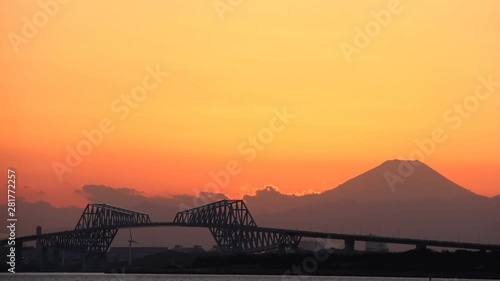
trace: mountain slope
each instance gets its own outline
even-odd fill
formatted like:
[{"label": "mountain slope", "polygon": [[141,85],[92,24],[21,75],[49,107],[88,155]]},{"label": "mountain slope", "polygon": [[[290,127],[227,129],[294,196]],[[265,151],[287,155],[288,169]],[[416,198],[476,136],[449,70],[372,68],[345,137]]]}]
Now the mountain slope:
[{"label": "mountain slope", "polygon": [[482,197],[454,183],[425,164],[419,161],[389,160],[374,168],[349,180],[335,188],[326,191],[320,194],[314,194],[302,196],[285,195],[269,187],[259,191],[253,196],[244,196],[246,203],[256,212],[271,213],[322,203],[348,199],[363,202],[371,202],[393,200],[441,199]]},{"label": "mountain slope", "polygon": [[327,200],[342,199],[347,198],[360,201],[407,200],[412,200],[428,198],[437,198],[444,199],[464,197],[476,197],[477,195],[451,181],[420,161],[390,160],[348,181],[334,189],[328,191],[323,194]]},{"label": "mountain slope", "polygon": [[416,161],[390,160],[332,189],[316,195],[300,196],[288,196],[270,188],[263,189],[254,196],[246,196],[247,204],[259,225],[310,230],[368,234],[460,241],[491,243],[500,243],[500,196],[489,198],[475,194],[451,181],[423,163]]}]

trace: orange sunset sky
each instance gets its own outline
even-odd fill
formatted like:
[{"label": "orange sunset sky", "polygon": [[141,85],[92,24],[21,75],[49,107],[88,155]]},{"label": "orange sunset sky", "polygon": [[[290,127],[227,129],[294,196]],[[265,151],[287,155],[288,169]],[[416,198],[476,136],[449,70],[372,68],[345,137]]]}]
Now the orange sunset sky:
[{"label": "orange sunset sky", "polygon": [[[500,84],[500,39],[500,0],[392,1],[385,0],[343,1],[250,0],[234,1],[163,0],[133,1],[69,0],[61,1],[42,0],[38,1],[2,1],[0,11],[2,39],[0,49],[2,111],[2,136],[0,140],[1,169],[14,168],[17,173],[18,196],[30,201],[44,200],[58,206],[83,205],[86,199],[74,191],[87,184],[134,188],[148,196],[199,193],[213,180],[209,174],[226,170],[227,163],[238,164],[239,171],[219,191],[236,198],[272,183],[282,192],[299,194],[331,188],[389,159],[410,158],[420,149],[415,142],[431,138],[434,130],[441,130],[445,137],[422,161],[457,183],[479,194],[490,196],[500,194]],[[66,164],[67,148],[74,149],[86,138],[83,131],[98,130],[102,121],[112,128],[74,168]],[[141,101],[127,103],[120,98],[129,95],[145,82],[151,87]],[[357,32],[371,26],[379,26],[363,45],[356,44]],[[170,74],[157,83],[149,72],[157,67]],[[60,182],[53,163],[65,165],[72,171],[63,173]],[[248,138],[260,134],[267,138],[253,149]],[[284,109],[294,117],[283,123],[274,113]],[[375,21],[373,12],[390,16],[383,26]],[[341,47],[347,45],[358,50],[347,57]],[[387,12],[391,4],[397,13]]]}]

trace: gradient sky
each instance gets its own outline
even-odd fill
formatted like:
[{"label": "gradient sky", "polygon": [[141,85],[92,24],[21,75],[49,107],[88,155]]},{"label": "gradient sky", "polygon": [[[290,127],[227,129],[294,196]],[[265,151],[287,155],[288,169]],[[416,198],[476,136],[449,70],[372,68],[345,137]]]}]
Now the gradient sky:
[{"label": "gradient sky", "polygon": [[[241,169],[221,191],[235,198],[271,183],[283,192],[299,194],[331,188],[389,159],[407,158],[418,148],[414,141],[429,138],[435,128],[441,128],[447,136],[423,161],[461,186],[483,195],[492,196],[500,193],[500,86],[463,118],[453,111],[454,106],[473,96],[481,75],[500,81],[500,0],[469,1],[400,1],[400,11],[348,62],[340,47],[343,42],[354,46],[355,27],[363,28],[374,20],[371,11],[385,10],[391,1],[335,1],[245,0],[219,18],[212,1],[182,0],[119,1],[73,0],[57,8],[45,25],[16,47],[12,45],[12,34],[23,36],[24,17],[29,21],[43,10],[38,1],[2,1],[0,8],[2,41],[0,51],[2,110],[2,135],[0,142],[1,169],[15,167],[18,177],[19,195],[31,201],[45,200],[59,206],[86,203],[84,198],[74,191],[86,184],[102,184],[115,187],[130,187],[150,195],[192,194],[206,190],[205,185],[213,181],[209,174],[225,170],[227,162],[236,161]],[[51,167],[55,161],[64,164],[67,146],[75,148],[85,137],[81,131],[96,129],[103,118],[109,118],[115,127],[71,173],[65,173],[61,183]],[[127,94],[148,75],[147,66],[157,66],[171,74],[123,119],[111,106],[123,93]],[[275,111],[284,109],[295,116],[250,162],[237,148],[249,138],[269,126]]]}]

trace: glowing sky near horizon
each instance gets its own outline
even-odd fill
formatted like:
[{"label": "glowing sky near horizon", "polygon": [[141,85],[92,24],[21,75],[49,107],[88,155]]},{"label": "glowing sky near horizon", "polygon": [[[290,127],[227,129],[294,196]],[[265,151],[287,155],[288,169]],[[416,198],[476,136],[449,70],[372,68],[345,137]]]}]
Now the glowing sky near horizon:
[{"label": "glowing sky near horizon", "polygon": [[[75,0],[59,6],[47,22],[16,48],[12,44],[12,33],[23,36],[24,25],[42,10],[38,1],[5,1],[1,2],[0,51],[2,110],[2,136],[0,140],[1,169],[15,168],[18,174],[18,186],[28,186],[17,194],[31,201],[44,200],[57,205],[83,204],[85,199],[74,191],[87,183],[134,188],[148,195],[192,194],[206,190],[205,186],[213,181],[209,173],[227,170],[227,165],[238,163],[228,185],[218,190],[236,198],[272,183],[283,192],[299,194],[331,188],[389,159],[410,157],[414,151],[422,151],[415,142],[430,138],[434,129],[441,128],[447,138],[424,157],[424,162],[458,184],[479,194],[490,196],[500,194],[500,85],[482,88],[483,99],[473,98],[482,77],[500,82],[500,1],[491,0],[477,1],[400,1],[400,10],[348,62],[340,47],[342,42],[355,46],[356,27],[362,29],[375,19],[371,11],[387,10],[388,0],[342,1],[317,0],[313,1],[243,1],[220,19],[211,1],[130,1]],[[86,138],[82,131],[97,129],[107,117],[114,127],[71,172],[64,173],[60,183],[52,165],[56,162],[66,165],[67,147],[75,148]],[[119,99],[144,83],[150,73],[146,68],[158,66],[169,74],[142,101],[129,104]],[[251,137],[272,128],[274,136],[252,150]],[[294,116],[287,124],[279,118],[274,127],[269,124],[282,108]]]}]

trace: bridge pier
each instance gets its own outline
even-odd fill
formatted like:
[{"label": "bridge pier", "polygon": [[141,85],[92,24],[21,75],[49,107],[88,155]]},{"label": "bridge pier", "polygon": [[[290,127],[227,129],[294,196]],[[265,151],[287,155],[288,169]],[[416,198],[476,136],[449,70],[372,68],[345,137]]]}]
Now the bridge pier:
[{"label": "bridge pier", "polygon": [[[39,269],[41,272],[48,271],[48,250],[47,248],[42,246],[41,240],[37,237],[36,244],[36,251],[39,263]],[[36,235],[38,236],[42,235],[42,227],[37,225],[36,230]]]},{"label": "bridge pier", "polygon": [[23,243],[21,242],[16,242],[15,249],[16,271],[21,272],[23,268],[24,263],[23,252]]},{"label": "bridge pier", "polygon": [[344,240],[344,246],[345,244],[344,251],[349,253],[354,252],[355,248],[355,240],[351,239],[348,239]]}]

